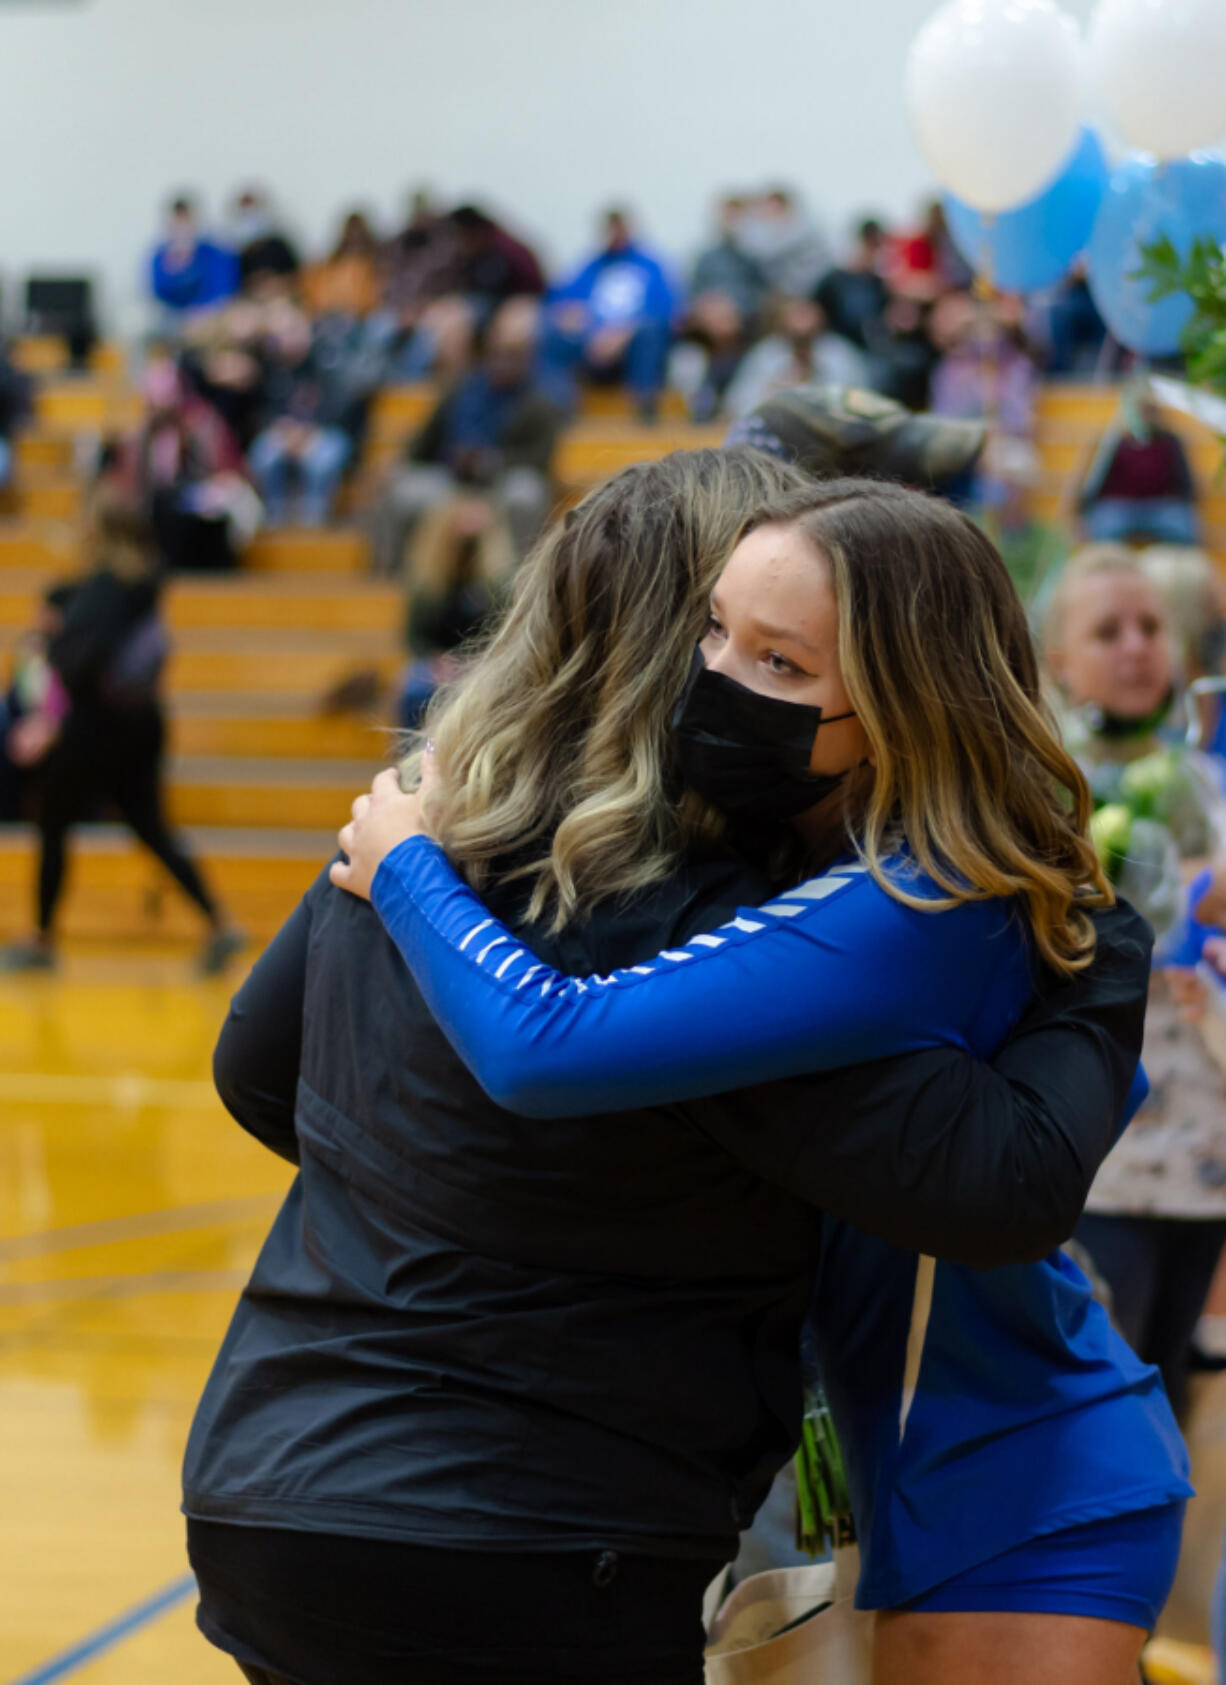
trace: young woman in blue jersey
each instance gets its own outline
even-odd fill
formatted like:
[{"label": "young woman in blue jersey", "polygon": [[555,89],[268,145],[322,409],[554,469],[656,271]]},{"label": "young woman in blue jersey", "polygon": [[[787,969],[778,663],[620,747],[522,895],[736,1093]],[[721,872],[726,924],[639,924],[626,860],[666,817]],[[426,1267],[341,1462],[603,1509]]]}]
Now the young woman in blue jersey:
[{"label": "young woman in blue jersey", "polygon": [[[1088,912],[1110,896],[1085,834],[1089,795],[1044,710],[1026,621],[999,557],[974,525],[938,502],[893,486],[844,480],[764,509],[736,548],[712,596],[709,625],[674,727],[687,782],[727,812],[740,838],[768,853],[784,824],[815,874],[708,934],[626,970],[569,979],[543,963],[487,910],[423,829],[422,803],[386,775],[340,836],[349,863],[333,866],[333,882],[371,897],[440,1022],[476,1077],[504,1107],[544,1117],[669,1101],[947,1042],[988,1054],[1028,1000],[1036,958],[1069,975],[1088,964],[1095,944]],[[1171,1587],[1188,1488],[1185,1452],[1158,1378],[1114,1333],[1080,1272],[1062,1255],[984,1273],[914,1255],[833,1223],[823,1244],[815,1324],[823,1375],[849,1456],[863,1561],[860,1603],[879,1610],[876,1671],[881,1685],[1124,1685]],[[425,812],[445,839],[450,805],[445,744]]]}]

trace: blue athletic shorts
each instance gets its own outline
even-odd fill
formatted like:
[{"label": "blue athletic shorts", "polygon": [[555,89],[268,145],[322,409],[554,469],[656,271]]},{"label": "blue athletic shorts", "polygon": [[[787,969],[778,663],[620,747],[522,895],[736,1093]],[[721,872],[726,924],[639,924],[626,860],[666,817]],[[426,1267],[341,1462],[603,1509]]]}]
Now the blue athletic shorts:
[{"label": "blue athletic shorts", "polygon": [[1028,1612],[1085,1616],[1125,1623],[1152,1631],[1169,1595],[1179,1559],[1185,1503],[1179,1502],[1103,1519],[1030,1540],[939,1585],[930,1592],[903,1606],[906,1612]]}]

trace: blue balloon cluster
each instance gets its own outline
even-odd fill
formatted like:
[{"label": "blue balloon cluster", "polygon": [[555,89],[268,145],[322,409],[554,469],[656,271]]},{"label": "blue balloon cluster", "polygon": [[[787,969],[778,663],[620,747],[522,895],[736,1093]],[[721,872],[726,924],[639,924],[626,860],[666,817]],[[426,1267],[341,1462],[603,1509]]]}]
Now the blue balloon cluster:
[{"label": "blue balloon cluster", "polygon": [[1163,164],[1144,154],[1132,154],[1112,173],[1087,251],[1087,274],[1094,301],[1115,338],[1128,348],[1148,356],[1170,356],[1180,349],[1180,335],[1195,308],[1187,294],[1177,294],[1156,304],[1147,303],[1148,283],[1128,279],[1141,263],[1141,248],[1166,234],[1183,256],[1198,236],[1226,242],[1226,161],[1214,153],[1199,153]]},{"label": "blue balloon cluster", "polygon": [[1042,290],[1058,283],[1087,245],[1108,184],[1108,165],[1096,133],[1085,128],[1071,158],[1054,182],[1041,194],[1016,209],[993,216],[978,211],[948,194],[943,201],[952,240],[963,258],[979,274],[1003,291],[1026,293]]},{"label": "blue balloon cluster", "polygon": [[946,194],[944,201],[947,223],[956,248],[976,272],[1004,291],[1029,294],[1058,284],[1078,256],[1085,252],[1089,285],[1097,307],[1117,341],[1146,356],[1171,356],[1179,350],[1181,332],[1193,312],[1193,303],[1184,293],[1150,304],[1148,283],[1130,279],[1142,263],[1141,249],[1166,234],[1183,256],[1198,236],[1226,242],[1226,159],[1207,151],[1162,164],[1146,154],[1133,154],[1110,174],[1099,138],[1087,128],[1063,171],[1041,195],[1009,212],[989,216]]}]

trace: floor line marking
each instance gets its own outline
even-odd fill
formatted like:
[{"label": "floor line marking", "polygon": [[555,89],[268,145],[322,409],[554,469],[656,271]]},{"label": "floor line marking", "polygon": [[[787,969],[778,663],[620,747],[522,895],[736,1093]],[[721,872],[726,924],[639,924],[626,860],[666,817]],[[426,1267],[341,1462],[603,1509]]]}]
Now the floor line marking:
[{"label": "floor line marking", "polygon": [[[44,1339],[54,1339],[77,1325],[99,1308],[116,1302],[121,1296],[113,1285],[63,1301],[59,1301],[36,1312],[23,1327],[0,1333],[0,1355],[23,1348]],[[186,1249],[179,1261],[179,1268],[210,1268],[211,1249],[216,1242],[197,1238]],[[120,1282],[127,1278],[116,1278]]]},{"label": "floor line marking", "polygon": [[111,1275],[55,1279],[48,1281],[0,1284],[0,1308],[91,1297],[113,1299],[166,1291],[212,1291],[242,1287],[250,1277],[250,1270],[213,1268],[167,1269]]},{"label": "floor line marking", "polygon": [[13,1104],[110,1104],[119,1109],[132,1110],[144,1107],[181,1105],[219,1108],[221,1104],[213,1084],[207,1080],[153,1077],[139,1072],[99,1074],[60,1074],[33,1071],[0,1073],[0,1101]]},{"label": "floor line marking", "polygon": [[234,1222],[266,1215],[280,1205],[284,1196],[278,1193],[269,1193],[138,1213],[45,1230],[0,1241],[0,1263],[22,1258],[38,1256],[159,1235],[178,1233],[219,1223]]},{"label": "floor line marking", "polygon": [[189,1573],[180,1577],[43,1663],[9,1681],[6,1685],[49,1685],[66,1677],[182,1602],[197,1589],[194,1576]]}]

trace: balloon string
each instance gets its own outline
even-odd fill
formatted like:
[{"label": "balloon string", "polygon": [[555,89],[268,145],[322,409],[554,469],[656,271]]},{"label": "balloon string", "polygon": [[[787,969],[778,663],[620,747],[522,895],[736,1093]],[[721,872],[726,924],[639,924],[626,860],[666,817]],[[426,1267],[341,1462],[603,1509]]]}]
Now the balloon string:
[{"label": "balloon string", "polygon": [[[982,395],[983,418],[987,426],[989,442],[995,437],[1000,419],[1000,369],[996,339],[991,329],[990,310],[998,295],[995,284],[992,242],[996,220],[995,213],[988,213],[983,219],[979,259],[972,287],[972,295],[980,307],[980,320],[976,322],[980,382]],[[984,525],[994,543],[1000,541],[1000,524],[996,508],[991,502],[983,512]]]}]

